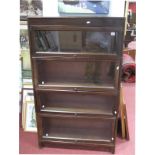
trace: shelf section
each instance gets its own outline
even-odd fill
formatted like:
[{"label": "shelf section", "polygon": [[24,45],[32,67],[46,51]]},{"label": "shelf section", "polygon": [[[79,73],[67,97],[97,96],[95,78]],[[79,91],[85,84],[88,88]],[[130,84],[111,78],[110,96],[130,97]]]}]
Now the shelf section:
[{"label": "shelf section", "polygon": [[97,142],[103,143],[107,142],[108,143],[112,142],[113,138],[113,126],[114,121],[104,121],[97,119],[91,120],[93,119],[83,118],[71,118],[71,117],[66,119],[62,118],[58,118],[50,119],[46,117],[47,118],[42,118],[43,128],[43,133],[42,138],[50,139],[52,140],[56,139],[57,140],[69,140],[74,141]]},{"label": "shelf section", "polygon": [[103,143],[104,142],[111,142],[110,132],[106,131],[108,132],[104,133],[104,136],[102,133],[101,135],[102,131],[103,130],[99,129],[94,131],[92,128],[92,130],[86,129],[69,128],[68,128],[51,128],[53,129],[48,129],[48,135],[46,132],[44,136],[43,134],[43,138],[52,139],[50,140],[54,139],[53,140],[55,139],[60,140],[71,140],[76,142],[79,141],[87,141],[87,142],[89,141],[94,142],[92,141],[97,142],[95,141]]},{"label": "shelf section", "polygon": [[[60,31],[56,31],[38,30],[40,31],[36,30],[34,31],[35,51],[41,51],[41,52],[45,51],[45,53],[48,51],[52,52],[56,52],[60,51],[66,53],[64,52],[71,51],[80,52],[87,51],[91,52],[108,53],[112,53],[117,52],[114,54],[117,54],[118,48],[116,45],[117,39],[117,32],[113,31],[109,32],[99,31],[76,31],[70,30],[64,31],[66,30]],[[66,38],[67,35],[67,40]]]},{"label": "shelf section", "polygon": [[105,95],[101,93],[102,94],[81,93],[83,92],[64,92],[38,91],[37,93],[38,103],[40,106],[39,110],[42,112],[46,112],[58,114],[62,114],[81,115],[93,115],[110,116],[114,116],[114,111],[116,110],[117,106],[116,107],[117,96],[115,95]]},{"label": "shelf section", "polygon": [[109,60],[100,60],[98,61],[94,59],[94,60],[79,59],[75,60],[70,59],[68,60],[35,60],[35,64],[37,68],[37,69],[35,77],[36,76],[38,80],[39,87],[65,87],[80,88],[84,87],[92,89],[113,89],[115,86],[115,79],[118,75],[116,74],[118,73],[117,68],[119,69],[118,65],[117,67],[117,62]]}]

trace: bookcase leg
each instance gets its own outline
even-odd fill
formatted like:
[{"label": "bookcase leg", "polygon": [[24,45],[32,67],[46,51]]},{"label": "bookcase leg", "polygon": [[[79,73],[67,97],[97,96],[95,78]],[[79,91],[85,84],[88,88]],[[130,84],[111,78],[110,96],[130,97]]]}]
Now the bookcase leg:
[{"label": "bookcase leg", "polygon": [[111,153],[114,154],[115,154],[115,147],[112,147],[111,149]]},{"label": "bookcase leg", "polygon": [[38,142],[38,145],[40,149],[44,147],[43,146],[42,142]]}]

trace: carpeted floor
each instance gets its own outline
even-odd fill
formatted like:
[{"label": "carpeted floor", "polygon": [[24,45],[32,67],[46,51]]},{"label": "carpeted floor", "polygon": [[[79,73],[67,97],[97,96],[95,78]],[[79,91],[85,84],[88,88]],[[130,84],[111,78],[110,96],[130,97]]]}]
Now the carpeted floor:
[{"label": "carpeted floor", "polygon": [[[127,108],[128,122],[130,139],[129,141],[123,140],[119,138],[117,138],[116,143],[116,149],[115,154],[118,155],[134,155],[135,153],[135,84],[133,83],[123,83],[123,89],[124,97],[126,104]],[[22,154],[99,154],[106,155],[111,154],[111,153],[100,151],[85,150],[75,149],[53,148],[45,148],[39,149],[37,143],[37,135],[38,134],[34,133],[23,132],[22,128],[20,128],[19,138],[19,153]]]}]

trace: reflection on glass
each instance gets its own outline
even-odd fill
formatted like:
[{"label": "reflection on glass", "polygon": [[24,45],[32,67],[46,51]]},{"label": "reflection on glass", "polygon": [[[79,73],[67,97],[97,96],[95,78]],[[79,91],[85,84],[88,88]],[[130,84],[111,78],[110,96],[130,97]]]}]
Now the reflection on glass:
[{"label": "reflection on glass", "polygon": [[108,53],[106,52],[111,53],[113,50],[114,43],[114,39],[115,33],[113,32],[86,32],[86,50],[93,51],[103,52]]},{"label": "reflection on glass", "polygon": [[[106,65],[99,61],[95,61],[97,62],[89,62],[86,64],[85,71],[85,76],[86,82],[97,83],[95,84],[100,83],[102,83],[100,82],[104,80],[102,79],[106,80],[110,80],[113,79],[114,75],[114,63],[108,64]],[[104,69],[103,67],[105,67],[105,71]],[[109,63],[108,61],[107,63]],[[105,77],[104,75],[105,73]]]}]

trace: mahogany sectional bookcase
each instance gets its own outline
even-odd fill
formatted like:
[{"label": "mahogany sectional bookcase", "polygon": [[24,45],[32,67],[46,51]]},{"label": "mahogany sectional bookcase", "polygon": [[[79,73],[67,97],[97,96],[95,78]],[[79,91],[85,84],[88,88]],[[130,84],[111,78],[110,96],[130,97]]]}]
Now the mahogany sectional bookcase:
[{"label": "mahogany sectional bookcase", "polygon": [[96,149],[101,149],[115,153],[115,142],[117,134],[117,121],[120,96],[120,80],[123,42],[124,28],[124,18],[116,17],[58,17],[44,18],[29,18],[28,21],[30,49],[33,80],[36,114],[38,133],[38,139],[39,147],[48,146],[74,147]]}]

